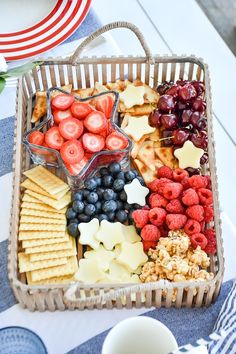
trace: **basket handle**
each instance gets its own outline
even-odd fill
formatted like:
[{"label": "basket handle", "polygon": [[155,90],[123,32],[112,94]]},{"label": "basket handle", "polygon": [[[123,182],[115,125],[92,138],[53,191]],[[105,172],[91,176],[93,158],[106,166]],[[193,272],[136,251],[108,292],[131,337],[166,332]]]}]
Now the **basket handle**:
[{"label": "basket handle", "polygon": [[100,35],[113,29],[122,28],[126,28],[130,30],[135,34],[139,41],[146,55],[147,61],[150,63],[154,63],[154,59],[144,37],[139,29],[134,24],[127,22],[123,21],[119,21],[117,22],[113,22],[106,25],[95,31],[82,42],[71,57],[70,56],[70,61],[72,65],[75,65],[82,52],[90,42],[91,42],[96,38],[100,36]]}]

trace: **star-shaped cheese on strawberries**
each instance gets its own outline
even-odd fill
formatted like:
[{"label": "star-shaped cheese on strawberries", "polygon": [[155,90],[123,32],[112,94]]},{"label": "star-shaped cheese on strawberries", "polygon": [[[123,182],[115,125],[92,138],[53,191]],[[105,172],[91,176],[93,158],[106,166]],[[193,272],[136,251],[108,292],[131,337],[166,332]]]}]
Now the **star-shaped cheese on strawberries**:
[{"label": "star-shaped cheese on strawberries", "polygon": [[115,258],[115,256],[114,252],[106,250],[103,245],[100,244],[98,249],[95,250],[87,251],[84,253],[84,257],[87,259],[93,259],[97,261],[99,265],[100,269],[101,269],[104,271],[108,270],[110,262]]},{"label": "star-shaped cheese on strawberries", "polygon": [[94,283],[104,278],[105,274],[100,268],[98,263],[97,260],[91,259],[81,259],[79,262],[79,267],[77,272],[75,275],[75,279],[84,283]]},{"label": "star-shaped cheese on strawberries", "polygon": [[149,120],[147,115],[143,115],[145,116],[135,117],[129,116],[128,120],[128,124],[124,129],[125,133],[130,136],[133,140],[138,141],[146,134],[153,133],[155,130],[155,128],[151,127],[149,124]]},{"label": "star-shaped cheese on strawberries", "polygon": [[89,222],[85,223],[80,223],[78,227],[78,228],[80,232],[79,243],[83,245],[88,245],[92,248],[94,249],[98,249],[99,245],[100,242],[95,238],[95,234],[96,234],[99,228],[99,221],[96,217]]},{"label": "star-shaped cheese on strawberries", "polygon": [[102,242],[104,246],[107,250],[112,250],[115,245],[120,243],[124,241],[123,226],[120,222],[109,222],[106,220],[102,220],[100,226],[100,227],[95,236],[96,240]]},{"label": "star-shaped cheese on strawberries", "polygon": [[122,92],[120,94],[120,99],[124,104],[127,109],[128,109],[134,106],[135,105],[143,105],[144,103],[144,99],[145,89],[143,86],[139,86],[137,87],[133,85],[128,85],[126,89]]},{"label": "star-shaped cheese on strawberries", "polygon": [[117,258],[117,262],[123,265],[129,270],[131,271],[131,272],[135,270],[140,266],[146,263],[148,259],[147,255],[145,254],[143,250],[143,246],[142,242],[131,243],[124,241],[121,245],[121,252],[120,254]]},{"label": "star-shaped cheese on strawberries", "polygon": [[175,157],[179,160],[179,167],[183,169],[190,167],[193,168],[199,168],[200,166],[200,160],[203,154],[204,154],[204,150],[200,148],[197,148],[191,141],[187,140],[181,148],[175,150],[174,153]]},{"label": "star-shaped cheese on strawberries", "polygon": [[138,179],[136,178],[130,183],[125,185],[124,188],[125,191],[127,195],[127,202],[130,204],[136,203],[142,206],[144,206],[146,203],[146,196],[148,195],[149,191],[150,190],[146,187],[142,186]]}]

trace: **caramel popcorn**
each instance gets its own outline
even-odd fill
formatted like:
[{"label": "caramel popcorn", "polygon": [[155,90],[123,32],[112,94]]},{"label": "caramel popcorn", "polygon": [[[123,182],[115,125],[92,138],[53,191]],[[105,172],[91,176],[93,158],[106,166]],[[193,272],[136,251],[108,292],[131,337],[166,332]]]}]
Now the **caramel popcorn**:
[{"label": "caramel popcorn", "polygon": [[175,231],[169,231],[168,237],[160,238],[156,249],[149,249],[148,254],[151,260],[144,265],[139,279],[143,282],[157,281],[161,279],[166,279],[174,282],[191,281],[203,281],[212,279],[214,275],[206,270],[210,264],[210,260],[206,253],[198,246],[195,250],[191,246],[190,240],[187,234],[185,234],[183,230],[179,230]]}]

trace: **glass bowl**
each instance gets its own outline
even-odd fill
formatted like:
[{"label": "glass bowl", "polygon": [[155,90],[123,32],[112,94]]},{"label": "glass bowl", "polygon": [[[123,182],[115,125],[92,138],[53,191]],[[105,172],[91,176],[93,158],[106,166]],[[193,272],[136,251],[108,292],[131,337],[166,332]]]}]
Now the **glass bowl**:
[{"label": "glass bowl", "polygon": [[114,161],[120,162],[124,170],[128,168],[130,161],[130,154],[133,144],[130,138],[123,132],[118,125],[119,123],[117,108],[119,100],[119,93],[111,90],[104,92],[82,99],[75,95],[75,100],[82,102],[87,102],[94,104],[97,98],[104,95],[114,95],[114,103],[111,115],[110,122],[113,130],[118,132],[125,136],[128,142],[127,148],[120,150],[103,150],[94,154],[86,164],[76,176],[71,175],[62,159],[59,151],[51,148],[33,144],[29,142],[29,135],[36,130],[45,133],[54,124],[54,120],[51,108],[51,99],[54,92],[58,91],[64,94],[68,94],[68,92],[56,87],[48,89],[47,94],[47,118],[26,133],[23,137],[23,142],[30,155],[33,163],[52,167],[61,168],[65,175],[68,183],[72,189],[76,189],[81,188],[85,179],[94,175],[99,168],[105,167]]}]

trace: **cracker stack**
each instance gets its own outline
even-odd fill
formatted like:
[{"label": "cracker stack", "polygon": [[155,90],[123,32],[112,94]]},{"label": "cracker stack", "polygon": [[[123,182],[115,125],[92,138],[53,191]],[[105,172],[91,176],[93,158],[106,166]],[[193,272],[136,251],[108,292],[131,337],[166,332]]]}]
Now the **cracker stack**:
[{"label": "cracker stack", "polygon": [[28,178],[20,185],[25,188],[22,201],[19,231],[19,240],[22,241],[22,247],[25,251],[18,254],[19,260],[19,269],[20,273],[26,272],[28,284],[33,285],[55,283],[66,283],[71,281],[78,268],[76,255],[77,253],[75,241],[66,231],[66,206],[71,202],[71,194],[69,190],[69,186],[63,181],[50,172],[42,166],[38,166],[25,172],[24,175]]}]

